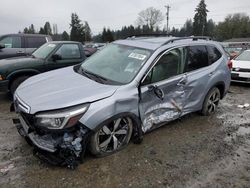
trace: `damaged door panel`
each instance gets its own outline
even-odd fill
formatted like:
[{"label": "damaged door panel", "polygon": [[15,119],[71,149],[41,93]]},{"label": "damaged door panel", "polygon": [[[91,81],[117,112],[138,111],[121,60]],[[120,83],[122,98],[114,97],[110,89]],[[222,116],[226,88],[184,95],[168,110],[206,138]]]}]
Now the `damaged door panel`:
[{"label": "damaged door panel", "polygon": [[[183,79],[183,76],[177,77],[158,84],[152,91],[149,87],[145,86],[141,87],[141,99],[139,109],[140,107],[140,114],[143,124],[142,128],[144,132],[145,132],[156,127],[153,126],[161,123],[170,121],[176,119],[180,117],[182,113],[183,107],[185,104],[186,99],[186,95],[185,86],[177,84]],[[154,90],[160,90],[164,94],[163,98],[159,98]]]},{"label": "damaged door panel", "polygon": [[155,65],[148,74],[145,78],[140,89],[141,91],[141,98],[139,106],[140,114],[143,124],[143,131],[145,132],[156,127],[153,126],[164,122],[168,122],[178,118],[182,115],[182,112],[185,105],[187,96],[186,97],[187,90],[186,85],[188,78],[186,74],[183,74],[185,63],[185,58],[186,48],[177,48],[166,52],[160,57]]}]

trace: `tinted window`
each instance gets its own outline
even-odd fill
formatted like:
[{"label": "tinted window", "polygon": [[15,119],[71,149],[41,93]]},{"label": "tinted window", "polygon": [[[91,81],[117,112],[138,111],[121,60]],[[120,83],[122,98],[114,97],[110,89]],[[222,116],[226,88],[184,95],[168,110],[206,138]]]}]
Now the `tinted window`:
[{"label": "tinted window", "polygon": [[76,59],[80,58],[80,53],[79,48],[77,44],[63,44],[58,50],[56,53],[56,54],[61,56],[62,59]]},{"label": "tinted window", "polygon": [[220,59],[222,55],[219,50],[215,47],[211,46],[207,46],[208,52],[209,64],[213,64],[215,62],[219,59]]},{"label": "tinted window", "polygon": [[27,37],[26,40],[27,46],[25,47],[30,48],[37,48],[39,47],[45,43],[46,43],[46,41],[45,37]]},{"label": "tinted window", "polygon": [[176,48],[178,49],[174,49],[168,52],[162,56],[154,67],[148,75],[144,81],[144,85],[147,84],[156,82],[167,79],[169,78],[177,75],[183,73],[184,69],[186,52],[186,48]]},{"label": "tinted window", "polygon": [[21,37],[18,37],[14,36],[12,37],[6,37],[1,40],[0,43],[5,45],[5,48],[21,48]]},{"label": "tinted window", "polygon": [[195,70],[203,67],[208,66],[208,58],[207,51],[205,46],[192,46],[188,47],[188,53],[186,65],[186,70],[187,72]]}]

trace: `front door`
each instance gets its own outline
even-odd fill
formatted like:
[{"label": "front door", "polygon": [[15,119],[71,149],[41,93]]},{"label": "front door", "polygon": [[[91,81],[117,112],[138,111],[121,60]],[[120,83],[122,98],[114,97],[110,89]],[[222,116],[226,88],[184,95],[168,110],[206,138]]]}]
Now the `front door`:
[{"label": "front door", "polygon": [[59,57],[61,58],[53,62],[52,58],[49,59],[48,66],[48,70],[51,70],[60,68],[74,65],[82,62],[83,60],[82,53],[81,55],[80,50],[78,44],[72,44],[68,43],[70,44],[64,44],[60,46],[58,50],[53,54],[55,54]]},{"label": "front door", "polygon": [[182,47],[169,50],[163,53],[158,59],[155,65],[153,66],[144,79],[140,88],[140,102],[139,107],[140,115],[143,125],[143,131],[145,132],[155,128],[159,126],[163,123],[171,121],[180,117],[186,102],[186,85],[188,78],[184,72],[186,57],[187,49]]}]

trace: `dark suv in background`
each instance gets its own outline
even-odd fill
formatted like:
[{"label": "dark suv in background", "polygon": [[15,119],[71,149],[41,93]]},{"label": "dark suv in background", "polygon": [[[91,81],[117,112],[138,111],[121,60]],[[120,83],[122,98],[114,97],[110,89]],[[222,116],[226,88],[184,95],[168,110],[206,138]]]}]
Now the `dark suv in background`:
[{"label": "dark suv in background", "polygon": [[47,42],[52,41],[52,39],[51,37],[47,35],[33,34],[10,34],[6,35],[0,36],[0,59],[22,56],[30,55],[34,50],[38,48],[42,45]]}]

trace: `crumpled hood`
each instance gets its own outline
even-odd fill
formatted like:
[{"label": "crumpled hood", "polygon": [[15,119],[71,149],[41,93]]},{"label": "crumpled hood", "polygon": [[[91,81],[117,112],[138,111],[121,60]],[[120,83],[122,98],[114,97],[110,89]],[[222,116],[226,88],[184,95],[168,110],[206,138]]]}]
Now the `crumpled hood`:
[{"label": "crumpled hood", "polygon": [[120,86],[107,85],[101,84],[75,72],[71,66],[66,68],[60,69],[41,74],[30,78],[21,84],[16,91],[15,95],[17,95],[20,100],[30,107],[30,113],[33,114],[40,111],[44,111],[63,108],[85,103],[87,103],[106,98],[112,95],[116,90]]},{"label": "crumpled hood", "polygon": [[239,68],[237,67],[241,68],[250,69],[250,61],[244,61],[232,60],[233,66],[233,68]]}]

